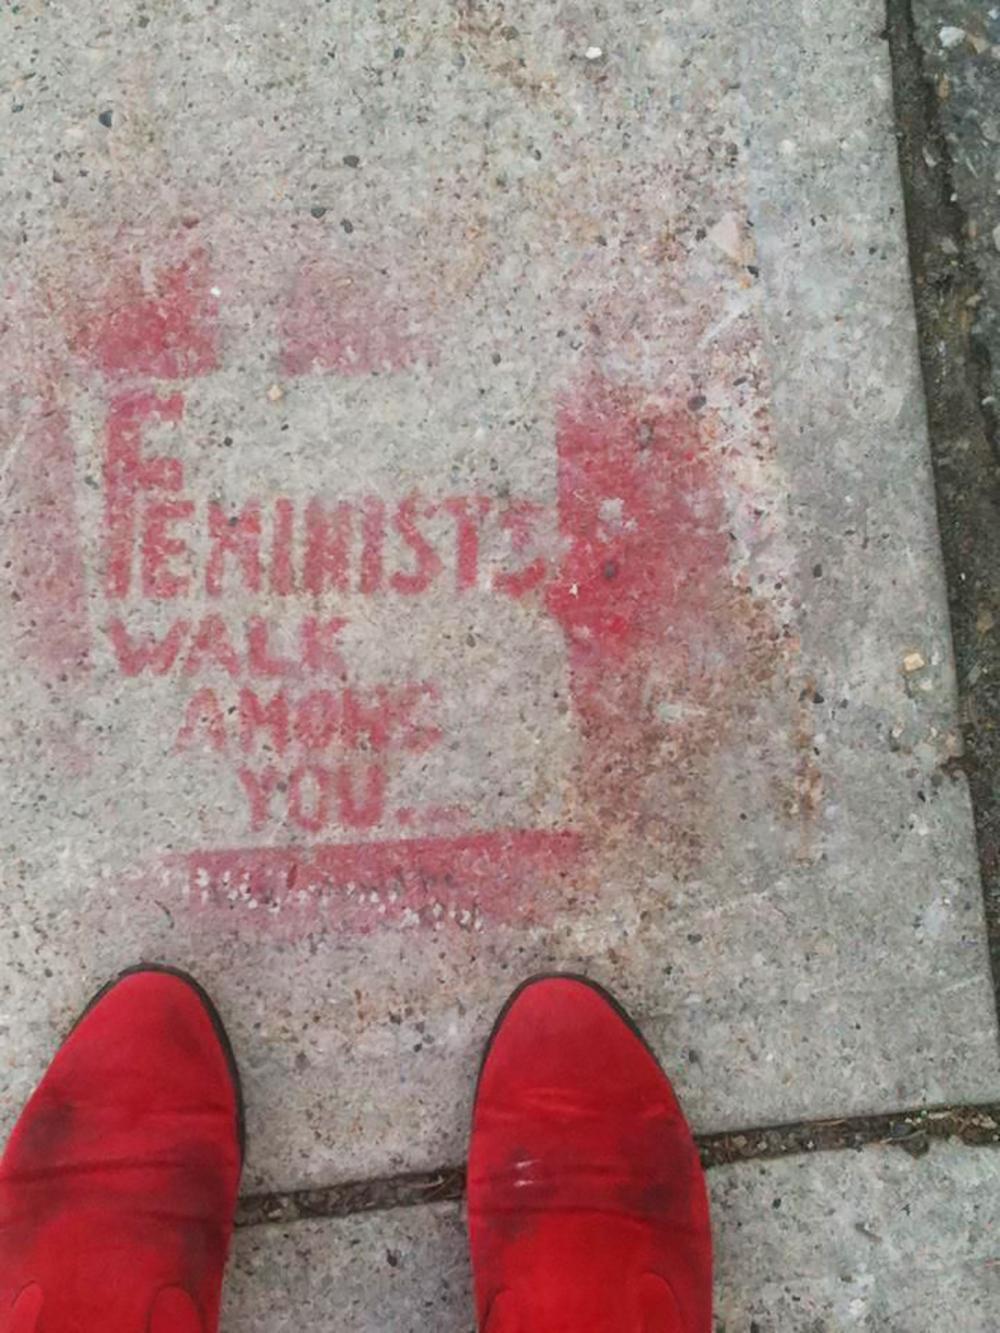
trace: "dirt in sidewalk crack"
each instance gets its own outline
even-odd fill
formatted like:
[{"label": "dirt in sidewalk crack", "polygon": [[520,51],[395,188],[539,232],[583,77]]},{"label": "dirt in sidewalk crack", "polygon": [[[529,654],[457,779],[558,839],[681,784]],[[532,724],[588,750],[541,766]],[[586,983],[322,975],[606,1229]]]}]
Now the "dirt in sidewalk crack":
[{"label": "dirt in sidewalk crack", "polygon": [[[696,1136],[706,1169],[734,1163],[877,1145],[898,1147],[916,1157],[927,1153],[933,1140],[956,1139],[969,1146],[1000,1146],[1000,1103],[919,1109],[867,1116],[827,1119],[734,1130]],[[453,1165],[434,1170],[339,1183],[328,1186],[248,1195],[240,1201],[236,1226],[280,1225],[317,1218],[334,1219],[416,1205],[460,1200],[464,1196],[465,1174],[463,1166]]]}]

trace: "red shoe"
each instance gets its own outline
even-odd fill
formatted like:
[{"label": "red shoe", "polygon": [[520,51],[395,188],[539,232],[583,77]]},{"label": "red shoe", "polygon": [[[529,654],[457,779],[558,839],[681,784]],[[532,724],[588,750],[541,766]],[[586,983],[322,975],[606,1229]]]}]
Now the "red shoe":
[{"label": "red shoe", "polygon": [[236,1066],[221,1023],[206,994],[189,977],[161,968],[140,968],[122,975],[95,998],[56,1056],[17,1123],[0,1164],[0,1332],[5,1333],[216,1333],[223,1271],[231,1234],[242,1155],[242,1107]]},{"label": "red shoe", "polygon": [[556,976],[528,981],[508,1000],[487,1047],[475,1103],[468,1167],[468,1214],[479,1327],[482,1333],[712,1333],[711,1242],[707,1196],[697,1148],[669,1083],[632,1022],[606,992],[580,977]]}]

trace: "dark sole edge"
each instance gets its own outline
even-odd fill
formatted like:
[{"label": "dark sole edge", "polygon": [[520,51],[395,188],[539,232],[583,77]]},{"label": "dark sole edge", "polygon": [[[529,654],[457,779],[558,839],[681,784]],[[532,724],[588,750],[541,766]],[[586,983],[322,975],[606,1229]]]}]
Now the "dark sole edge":
[{"label": "dark sole edge", "polygon": [[123,981],[131,976],[152,973],[171,976],[184,983],[195,993],[208,1017],[225,1056],[236,1100],[237,1122],[237,1135],[241,1166],[245,1163],[246,1152],[245,1104],[241,1076],[230,1038],[215,1003],[202,985],[192,976],[182,969],[165,964],[153,963],[139,963],[124,969],[104,984],[90,1000],[75,1021],[67,1035],[67,1040],[101,1000]]},{"label": "dark sole edge", "polygon": [[520,983],[511,993],[503,1005],[488,1035],[479,1064],[474,1097],[474,1105],[477,1100],[485,1066],[500,1030],[514,1004],[527,989],[546,981],[559,980],[571,981],[585,986],[601,998],[641,1043],[665,1078],[669,1078],[658,1057],[634,1019],[617,998],[604,986],[581,973],[554,971],[533,974]]}]

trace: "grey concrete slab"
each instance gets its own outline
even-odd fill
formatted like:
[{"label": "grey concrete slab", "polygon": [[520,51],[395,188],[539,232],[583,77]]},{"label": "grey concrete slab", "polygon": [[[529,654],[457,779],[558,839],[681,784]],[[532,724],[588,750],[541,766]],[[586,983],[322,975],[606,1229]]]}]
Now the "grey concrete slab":
[{"label": "grey concrete slab", "polygon": [[4,1129],[69,1019],[109,971],[143,956],[191,967],[219,998],[245,1071],[250,1118],[249,1188],[311,1183],[460,1159],[478,1049],[507,987],[535,968],[582,967],[622,993],[673,1072],[701,1129],[1000,1095],[1000,1077],[967,792],[944,768],[955,749],[954,686],[914,345],[880,6],[719,3],[506,4],[268,5],[21,4],[0,57],[12,100],[5,171],[5,604],[1,1020],[9,1072],[0,1099]]},{"label": "grey concrete slab", "polygon": [[[849,1333],[934,1333],[945,1325],[959,1333],[992,1333],[1000,1317],[1000,1159],[995,1151],[943,1144],[916,1161],[897,1149],[873,1149],[718,1168],[710,1174],[716,1259],[716,1327],[719,1333]],[[337,1333],[399,1333],[431,1326],[443,1333],[470,1330],[474,1322],[462,1214],[459,1205],[440,1205],[336,1221],[301,1222],[288,1227],[256,1227],[239,1232],[227,1284],[223,1330],[252,1329],[265,1333],[316,1326]]]}]

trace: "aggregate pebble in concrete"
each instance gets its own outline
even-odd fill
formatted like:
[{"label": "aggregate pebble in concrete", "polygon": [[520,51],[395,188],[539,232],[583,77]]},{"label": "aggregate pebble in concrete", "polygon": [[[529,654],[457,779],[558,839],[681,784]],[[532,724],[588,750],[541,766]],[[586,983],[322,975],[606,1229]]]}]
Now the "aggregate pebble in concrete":
[{"label": "aggregate pebble in concrete", "polygon": [[[897,1149],[872,1149],[718,1168],[710,1173],[716,1260],[716,1333],[851,1333],[936,1333],[945,1326],[962,1333],[993,1333],[1000,1314],[1000,1158],[995,1151],[943,1144],[916,1161]],[[435,1205],[333,1222],[302,1222],[289,1227],[252,1227],[238,1233],[227,1285],[223,1331],[251,1327],[262,1333],[321,1326],[331,1333],[408,1333],[432,1326],[440,1333],[464,1333],[474,1325],[462,1213],[459,1205]]]},{"label": "aggregate pebble in concrete", "polygon": [[717,3],[566,5],[223,3],[214,5],[25,4],[8,17],[3,77],[16,96],[5,176],[5,580],[2,917],[3,1128],[9,1124],[59,1033],[106,975],[142,956],[189,967],[218,996],[246,1076],[250,1126],[247,1188],[284,1188],[460,1160],[478,1050],[507,989],[529,971],[568,965],[618,989],[667,1061],[699,1129],[997,1097],[1000,1081],[967,792],[954,778],[954,685],[913,336],[880,6]]}]

